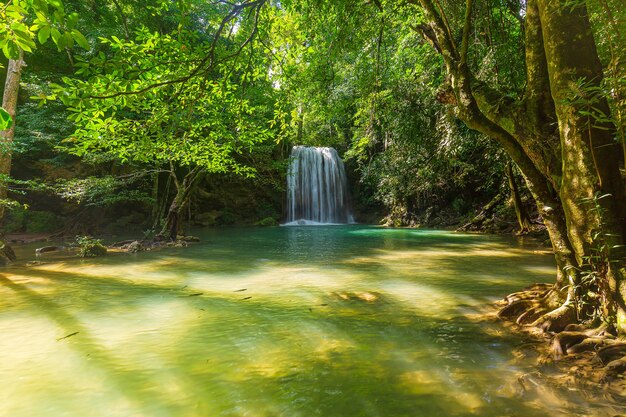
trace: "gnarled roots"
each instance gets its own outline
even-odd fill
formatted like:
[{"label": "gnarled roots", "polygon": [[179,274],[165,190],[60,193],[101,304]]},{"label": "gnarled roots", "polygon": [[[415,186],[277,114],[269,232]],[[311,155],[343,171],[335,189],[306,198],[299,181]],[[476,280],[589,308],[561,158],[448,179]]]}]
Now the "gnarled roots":
[{"label": "gnarled roots", "polygon": [[600,370],[601,380],[607,382],[614,380],[626,370],[626,340],[621,340],[616,337],[613,330],[604,325],[593,327],[578,323],[577,315],[574,304],[568,299],[564,301],[562,296],[552,284],[535,284],[525,289],[509,295],[502,301],[497,315],[501,319],[514,322],[532,332],[543,334],[551,338],[550,352],[553,359],[571,358],[579,361],[584,360],[589,369]]}]

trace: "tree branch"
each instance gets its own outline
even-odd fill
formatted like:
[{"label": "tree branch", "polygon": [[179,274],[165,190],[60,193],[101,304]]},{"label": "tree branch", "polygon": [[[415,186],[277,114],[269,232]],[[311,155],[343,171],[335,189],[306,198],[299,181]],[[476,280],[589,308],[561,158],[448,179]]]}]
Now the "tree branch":
[{"label": "tree branch", "polygon": [[464,23],[462,39],[460,55],[460,64],[463,65],[467,63],[467,55],[469,47],[469,37],[471,28],[472,18],[472,14],[473,0],[466,0],[466,6]]},{"label": "tree branch", "polygon": [[215,52],[218,41],[226,25],[240,14],[244,10],[250,7],[259,9],[257,11],[254,28],[252,33],[234,54],[229,55],[223,58],[220,62],[225,62],[237,56],[249,42],[253,39],[258,27],[258,13],[267,0],[257,0],[240,4],[234,4],[227,2],[223,2],[232,5],[232,9],[222,20],[213,38],[207,54],[193,70],[185,76],[170,80],[154,83],[140,89],[131,91],[120,91],[106,95],[100,95],[88,96],[89,99],[108,99],[122,96],[137,95],[141,94],[156,88],[174,84],[181,84],[186,82],[200,73],[203,69],[206,75],[218,62],[215,57]]}]

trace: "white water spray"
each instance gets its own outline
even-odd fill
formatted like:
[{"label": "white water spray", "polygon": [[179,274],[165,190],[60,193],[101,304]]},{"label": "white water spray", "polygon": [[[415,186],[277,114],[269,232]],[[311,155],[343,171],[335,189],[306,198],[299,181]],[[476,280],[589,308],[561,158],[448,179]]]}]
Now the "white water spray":
[{"label": "white water spray", "polygon": [[292,151],[287,183],[287,224],[338,224],[355,223],[350,208],[350,198],[344,166],[335,149],[327,147],[315,147],[295,146]]}]

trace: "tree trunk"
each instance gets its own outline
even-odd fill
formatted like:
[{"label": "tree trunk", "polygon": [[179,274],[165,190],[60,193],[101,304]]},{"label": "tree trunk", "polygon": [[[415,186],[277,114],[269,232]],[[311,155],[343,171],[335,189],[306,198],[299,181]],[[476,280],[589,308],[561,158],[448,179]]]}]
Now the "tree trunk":
[{"label": "tree trunk", "polygon": [[[13,140],[15,129],[16,113],[22,66],[24,66],[23,55],[23,51],[20,49],[20,57],[16,60],[9,60],[7,70],[7,74],[3,96],[2,106],[9,114],[14,122],[9,129],[0,132],[0,174],[9,176],[11,169]],[[0,199],[5,200],[7,197],[7,184],[0,182]],[[0,204],[0,222],[4,218],[5,208],[4,204]]]},{"label": "tree trunk", "polygon": [[518,233],[521,234],[529,232],[531,228],[531,220],[521,198],[518,186],[515,180],[512,164],[509,161],[506,166],[506,173],[511,193],[511,201],[515,210],[518,223],[520,229]]},{"label": "tree trunk", "polygon": [[[610,113],[606,98],[599,93],[602,71],[592,35],[585,2],[569,4],[561,0],[526,0],[525,37],[527,85],[522,100],[512,98],[515,92],[501,93],[475,80],[467,63],[472,21],[472,0],[467,0],[460,49],[449,27],[449,21],[437,0],[419,0],[429,24],[415,27],[441,55],[446,67],[448,90],[439,95],[455,108],[457,115],[466,125],[491,137],[499,143],[521,171],[550,235],[558,269],[555,293],[559,293],[564,306],[542,316],[535,324],[550,330],[560,330],[572,316],[572,310],[580,311],[580,297],[588,297],[586,302],[602,312],[606,320],[617,320],[617,328],[626,334],[626,292],[624,242],[626,231],[626,204],[623,181],[619,169],[623,151],[613,137],[614,126],[606,122]],[[592,292],[600,293],[600,298],[594,298]]]},{"label": "tree trunk", "polygon": [[166,217],[165,222],[161,231],[157,236],[165,237],[172,241],[177,240],[178,236],[183,235],[183,220],[181,216],[182,211],[186,202],[183,195],[182,190],[178,190],[176,195],[169,208]]},{"label": "tree trunk", "polygon": [[[7,68],[7,74],[3,96],[2,106],[9,114],[13,122],[9,129],[0,132],[0,174],[9,177],[11,169],[13,140],[15,129],[16,114],[20,80],[22,67],[24,66],[23,53],[21,49],[18,60],[9,60]],[[0,264],[5,265],[16,260],[15,254],[11,247],[6,241],[4,234],[4,229],[0,233]],[[7,198],[8,186],[5,182],[0,182],[0,212],[0,222],[4,221],[5,211],[5,201]]]},{"label": "tree trunk", "polygon": [[174,168],[172,164],[171,169],[171,177],[176,189],[176,194],[168,210],[165,221],[162,228],[157,237],[164,238],[171,240],[175,240],[180,236],[184,234],[184,209],[189,203],[193,189],[204,170],[198,166],[194,167],[184,178],[182,182],[179,181]]},{"label": "tree trunk", "polygon": [[563,165],[562,187],[559,194],[564,207],[569,237],[579,263],[602,279],[598,289],[602,296],[600,307],[606,319],[617,318],[617,328],[626,334],[626,283],[623,276],[624,262],[624,236],[626,232],[626,206],[623,181],[619,169],[622,153],[619,143],[613,140],[614,126],[592,116],[592,111],[598,111],[605,117],[611,114],[605,96],[596,93],[603,76],[602,67],[598,57],[585,3],[565,7],[557,0],[538,0],[551,89],[559,125]]}]

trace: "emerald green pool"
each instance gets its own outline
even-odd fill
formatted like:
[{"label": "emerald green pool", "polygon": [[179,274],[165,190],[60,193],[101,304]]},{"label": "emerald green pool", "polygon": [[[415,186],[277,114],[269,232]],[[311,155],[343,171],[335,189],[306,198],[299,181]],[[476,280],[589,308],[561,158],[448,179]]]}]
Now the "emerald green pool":
[{"label": "emerald green pool", "polygon": [[514,362],[513,352],[523,341],[500,325],[472,318],[477,308],[533,282],[552,281],[554,274],[554,259],[534,245],[506,238],[427,230],[389,229],[360,226],[241,228],[199,232],[202,242],[191,247],[133,254],[116,254],[94,260],[44,257],[42,265],[8,267],[0,279],[0,417],[71,416],[90,417],[228,417],[483,416],[613,415],[610,406],[584,399],[574,391],[566,395],[545,386],[527,393],[517,381],[535,365]]}]

